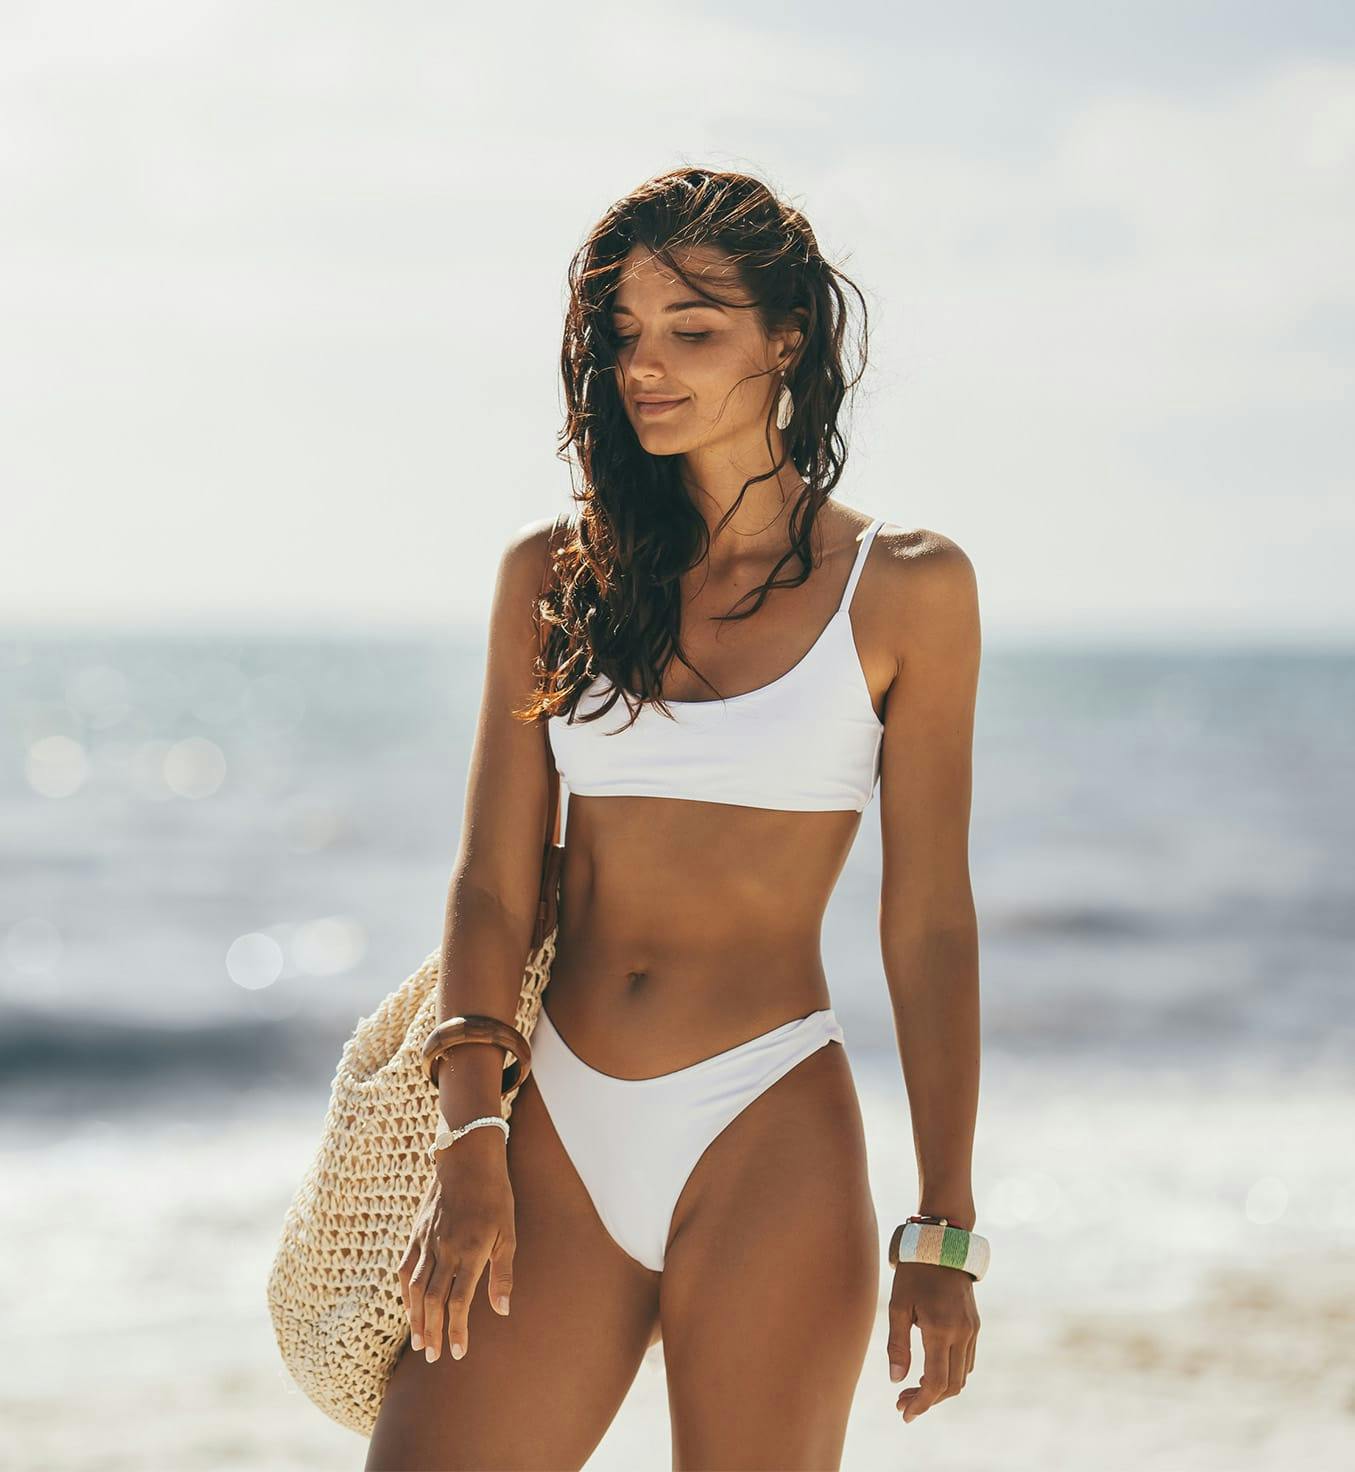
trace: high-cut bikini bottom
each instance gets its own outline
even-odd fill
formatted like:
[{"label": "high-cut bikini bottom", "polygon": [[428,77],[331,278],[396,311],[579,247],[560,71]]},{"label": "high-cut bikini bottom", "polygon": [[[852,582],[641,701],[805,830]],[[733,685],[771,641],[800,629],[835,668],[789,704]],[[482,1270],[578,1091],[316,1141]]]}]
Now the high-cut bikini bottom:
[{"label": "high-cut bikini bottom", "polygon": [[662,1271],[673,1211],[688,1177],[709,1145],[754,1099],[819,1047],[833,1040],[845,1047],[844,1031],[831,1008],[815,1011],[683,1068],[645,1079],[623,1079],[594,1069],[575,1054],[553,1026],[543,1004],[531,1034],[532,1076],[562,1144],[580,1177],[606,1230],[623,1250],[651,1270]]}]

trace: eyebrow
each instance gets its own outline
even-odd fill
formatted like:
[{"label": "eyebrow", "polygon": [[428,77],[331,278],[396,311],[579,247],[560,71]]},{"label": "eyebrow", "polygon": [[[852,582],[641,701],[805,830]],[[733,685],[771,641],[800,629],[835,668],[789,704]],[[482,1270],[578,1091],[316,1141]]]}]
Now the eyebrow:
[{"label": "eyebrow", "polygon": [[[699,299],[691,299],[668,304],[664,309],[664,313],[697,308],[701,308],[718,311],[724,314],[724,309],[716,304]],[[625,307],[620,305],[612,305],[612,315],[619,315],[634,316],[635,314]]]}]

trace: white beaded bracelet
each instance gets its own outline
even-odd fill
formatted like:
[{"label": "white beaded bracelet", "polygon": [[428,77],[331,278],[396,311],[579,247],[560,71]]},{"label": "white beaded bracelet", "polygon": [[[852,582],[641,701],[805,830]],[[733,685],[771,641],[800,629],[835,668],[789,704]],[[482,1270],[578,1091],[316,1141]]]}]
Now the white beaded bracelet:
[{"label": "white beaded bracelet", "polygon": [[499,1126],[507,1139],[510,1132],[509,1122],[499,1115],[485,1116],[479,1117],[453,1129],[439,1112],[439,1126],[433,1143],[428,1152],[431,1158],[435,1158],[437,1152],[450,1146],[471,1130],[486,1126]]}]

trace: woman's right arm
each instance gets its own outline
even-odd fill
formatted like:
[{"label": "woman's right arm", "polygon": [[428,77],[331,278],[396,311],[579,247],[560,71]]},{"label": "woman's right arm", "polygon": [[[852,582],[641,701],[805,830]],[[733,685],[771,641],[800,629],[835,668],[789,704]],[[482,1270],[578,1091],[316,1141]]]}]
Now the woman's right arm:
[{"label": "woman's right arm", "polygon": [[[439,983],[439,1018],[480,1013],[514,1023],[536,915],[548,796],[545,727],[512,716],[532,695],[538,639],[534,610],[546,570],[547,540],[553,518],[544,518],[520,528],[501,555],[493,596],[483,690],[468,776],[462,828],[446,904]],[[399,1271],[415,1349],[436,1360],[445,1336],[456,1358],[468,1348],[468,1307],[486,1263],[490,1303],[505,1314],[511,1289],[514,1240],[513,1204],[503,1131],[479,1127],[437,1154],[435,1171]],[[438,1069],[440,1110],[452,1128],[476,1117],[499,1114],[505,1052],[500,1046],[464,1044],[443,1055]]]}]

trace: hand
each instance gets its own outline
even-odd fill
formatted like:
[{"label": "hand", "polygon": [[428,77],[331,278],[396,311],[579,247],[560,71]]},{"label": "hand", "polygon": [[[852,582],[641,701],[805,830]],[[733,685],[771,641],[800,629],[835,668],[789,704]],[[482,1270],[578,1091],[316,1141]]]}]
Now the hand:
[{"label": "hand", "polygon": [[439,1357],[445,1332],[453,1358],[460,1359],[468,1351],[468,1309],[483,1269],[489,1263],[488,1291],[491,1304],[499,1314],[508,1315],[515,1244],[515,1205],[502,1149],[497,1160],[472,1150],[455,1160],[447,1159],[478,1135],[502,1137],[497,1131],[474,1131],[441,1153],[411,1230],[411,1238],[398,1269],[402,1297],[411,1328],[412,1349],[423,1350],[430,1364]]},{"label": "hand", "polygon": [[973,1293],[973,1279],[964,1270],[927,1263],[900,1262],[896,1267],[889,1312],[890,1320],[888,1351],[892,1380],[899,1381],[906,1377],[911,1363],[911,1327],[915,1323],[920,1327],[924,1354],[924,1369],[919,1385],[901,1390],[896,1405],[908,1423],[937,1401],[960,1393],[974,1364],[976,1339],[980,1324]]}]

